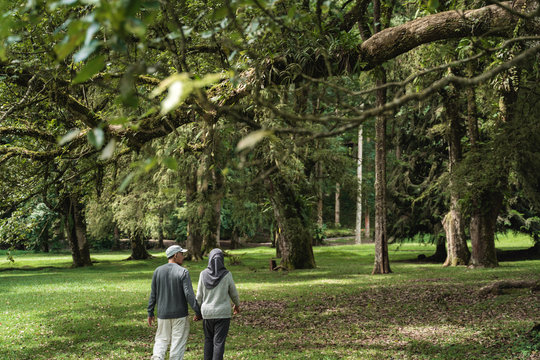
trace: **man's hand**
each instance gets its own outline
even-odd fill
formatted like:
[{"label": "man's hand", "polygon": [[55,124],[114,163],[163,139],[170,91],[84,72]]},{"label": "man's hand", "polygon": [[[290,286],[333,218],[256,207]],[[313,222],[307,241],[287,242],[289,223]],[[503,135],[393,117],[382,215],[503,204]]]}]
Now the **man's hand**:
[{"label": "man's hand", "polygon": [[235,315],[239,313],[240,313],[240,309],[239,306],[235,305],[233,305],[233,314]]},{"label": "man's hand", "polygon": [[148,317],[148,325],[151,326],[155,319],[155,317],[151,316],[153,317]]},{"label": "man's hand", "polygon": [[197,321],[202,320],[202,316],[194,315],[193,321]]}]

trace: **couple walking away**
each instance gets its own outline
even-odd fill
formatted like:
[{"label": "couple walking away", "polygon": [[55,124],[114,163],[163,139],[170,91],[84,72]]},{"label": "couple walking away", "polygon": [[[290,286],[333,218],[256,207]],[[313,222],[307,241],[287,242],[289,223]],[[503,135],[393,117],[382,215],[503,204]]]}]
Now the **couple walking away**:
[{"label": "couple walking away", "polygon": [[231,273],[225,268],[223,252],[219,249],[213,249],[209,255],[209,263],[207,268],[201,272],[198,283],[197,296],[195,296],[188,270],[181,266],[187,251],[178,245],[173,245],[166,250],[168,263],[160,266],[154,271],[148,307],[148,323],[150,327],[155,320],[154,309],[157,304],[157,328],[152,360],[163,360],[170,344],[170,360],[179,360],[183,359],[190,328],[188,317],[188,303],[195,313],[194,322],[203,319],[203,325],[205,338],[204,347],[204,360],[214,360],[223,359],[226,338],[228,333],[232,313],[230,299],[234,304],[234,315],[239,312],[239,296]]}]

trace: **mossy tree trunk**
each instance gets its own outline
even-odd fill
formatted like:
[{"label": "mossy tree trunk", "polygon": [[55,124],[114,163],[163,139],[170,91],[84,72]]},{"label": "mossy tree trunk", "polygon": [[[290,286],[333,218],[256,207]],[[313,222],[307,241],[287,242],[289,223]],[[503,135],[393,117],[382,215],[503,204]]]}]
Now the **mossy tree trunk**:
[{"label": "mossy tree trunk", "polygon": [[[357,244],[362,244],[362,217],[363,195],[362,191],[363,175],[363,126],[360,124],[358,132],[358,148],[357,152],[358,156],[357,161],[357,184],[356,213],[356,219],[355,242]],[[366,233],[366,238],[368,235],[366,231]]]},{"label": "mossy tree trunk", "polygon": [[127,260],[144,260],[152,257],[146,249],[146,244],[145,237],[142,230],[137,230],[132,233],[130,237],[131,245],[131,255]]},{"label": "mossy tree trunk", "polygon": [[[375,259],[372,274],[386,274],[391,272],[389,261],[388,244],[386,220],[386,214],[387,210],[386,201],[386,115],[383,114],[376,117],[375,129],[376,133],[376,138],[375,145],[376,149],[375,160],[375,246]],[[377,106],[383,106],[386,102],[386,89],[378,89],[376,95]],[[386,77],[385,70],[381,68],[377,85],[380,86],[386,83]]]},{"label": "mossy tree trunk", "polygon": [[339,183],[336,183],[335,196],[334,218],[334,227],[339,228],[341,224],[340,217],[340,198],[341,192]]},{"label": "mossy tree trunk", "polygon": [[203,226],[204,230],[202,233],[202,253],[208,253],[213,249],[219,247],[220,230],[221,222],[221,199],[223,196],[223,192],[224,178],[220,171],[209,171],[209,172],[211,181],[207,178],[203,180],[203,184],[201,190],[203,203],[200,204],[203,214],[202,218],[204,222]]},{"label": "mossy tree trunk", "polygon": [[187,256],[189,260],[197,261],[202,260],[202,238],[200,228],[199,217],[194,214],[193,213],[196,206],[197,188],[197,171],[194,167],[193,169],[188,170],[188,175],[186,179],[186,206],[190,209],[189,212],[187,228],[187,238],[186,247],[188,251]]},{"label": "mossy tree trunk", "polygon": [[231,238],[230,249],[236,249],[240,247],[240,242],[241,244],[240,238],[240,234],[237,229],[238,228],[234,227],[231,234]]},{"label": "mossy tree trunk", "polygon": [[[471,257],[471,265],[477,267],[498,267],[498,262],[495,247],[495,235],[497,219],[499,213],[502,208],[504,197],[503,191],[507,188],[508,184],[509,171],[506,167],[506,162],[505,155],[501,154],[497,159],[496,165],[496,169],[489,169],[483,173],[489,176],[488,182],[480,189],[475,192],[474,196],[470,227],[472,252]],[[519,72],[515,69],[510,69],[504,76],[500,84],[499,121],[500,125],[514,121],[518,92]],[[475,145],[473,151],[477,151],[479,139],[475,139],[471,138],[471,143]],[[492,141],[497,144],[497,138]],[[474,129],[475,125],[469,126]],[[483,178],[481,182],[486,182]],[[491,148],[486,151],[490,152]]]},{"label": "mossy tree trunk", "polygon": [[90,257],[89,246],[86,236],[86,224],[81,204],[80,204],[76,195],[73,194],[63,199],[62,206],[65,232],[72,252],[73,266],[76,267],[91,266],[92,264]]},{"label": "mossy tree trunk", "polygon": [[437,239],[436,244],[436,250],[434,254],[429,257],[429,260],[439,262],[444,262],[447,257],[447,253],[445,237],[441,236],[440,235]]},{"label": "mossy tree trunk", "polygon": [[[389,261],[387,229],[386,182],[386,120],[387,114],[383,113],[375,117],[375,131],[376,135],[375,144],[376,151],[375,156],[375,243],[375,256],[372,274],[386,274],[391,273]],[[389,27],[393,6],[383,7],[380,0],[373,0],[373,28],[374,34],[380,33],[383,28]],[[387,90],[383,86],[387,82],[386,71],[381,65],[376,70],[376,85],[378,88],[376,92],[376,105],[381,107],[386,104]]]},{"label": "mossy tree trunk", "polygon": [[115,222],[114,226],[113,235],[113,241],[112,250],[119,250],[121,249],[120,242],[120,230],[117,224]]},{"label": "mossy tree trunk", "polygon": [[485,191],[481,196],[479,202],[480,206],[476,206],[471,217],[470,229],[472,250],[471,259],[471,265],[477,267],[498,267],[498,262],[495,247],[495,234],[497,217],[502,206],[503,196],[501,192],[497,191]]},{"label": "mossy tree trunk", "polygon": [[220,246],[221,208],[221,201],[224,195],[225,178],[221,171],[221,141],[217,127],[217,118],[206,113],[205,120],[205,131],[204,141],[206,145],[200,171],[202,178],[200,190],[201,208],[204,214],[201,218],[203,223],[201,228],[203,237],[202,246],[202,250],[203,254],[209,253],[211,250]]},{"label": "mossy tree trunk", "polygon": [[281,266],[290,269],[309,269],[315,267],[315,261],[312,246],[311,221],[302,200],[290,185],[278,174],[271,179],[269,178],[265,180],[269,193],[274,212],[275,223],[277,228],[276,244],[281,254]]},{"label": "mossy tree trunk", "polygon": [[460,198],[454,183],[455,171],[462,159],[462,153],[461,140],[463,136],[463,126],[461,122],[459,111],[460,110],[458,95],[454,89],[443,94],[445,112],[448,119],[448,124],[447,139],[449,156],[450,194],[450,208],[442,223],[445,230],[447,243],[447,256],[443,266],[449,266],[468,265],[470,258],[470,252],[467,245],[465,234],[465,226],[462,214],[458,206]]},{"label": "mossy tree trunk", "polygon": [[158,248],[162,249],[165,247],[164,244],[164,212],[161,208],[159,211],[158,234]]}]

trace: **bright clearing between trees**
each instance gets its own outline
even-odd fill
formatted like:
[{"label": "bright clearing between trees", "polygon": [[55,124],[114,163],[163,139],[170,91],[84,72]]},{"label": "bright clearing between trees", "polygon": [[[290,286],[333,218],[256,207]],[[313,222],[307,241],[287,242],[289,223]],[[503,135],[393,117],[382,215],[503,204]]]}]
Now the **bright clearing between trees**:
[{"label": "bright clearing between trees", "polygon": [[[243,311],[233,319],[226,347],[225,359],[450,359],[463,358],[486,359],[537,359],[540,355],[540,334],[532,329],[540,323],[540,305],[538,289],[525,288],[504,289],[498,293],[485,293],[481,289],[500,281],[516,282],[539,279],[540,260],[501,262],[499,267],[490,269],[444,268],[440,265],[416,262],[417,255],[433,253],[435,246],[414,244],[390,245],[393,274],[372,276],[373,245],[318,246],[314,248],[317,269],[269,272],[269,261],[275,254],[275,249],[264,247],[228,251],[241,259],[239,265],[226,265],[232,272],[239,290]],[[14,264],[4,259],[0,265],[0,358],[7,360],[36,359],[146,359],[150,358],[155,330],[146,324],[146,310],[152,273],[156,267],[166,261],[162,252],[152,252],[155,258],[142,261],[124,261],[129,252],[105,252],[93,254],[94,266],[89,268],[70,268],[71,255],[16,253]],[[203,347],[202,322],[192,322],[185,360],[201,359]],[[504,250],[529,247],[533,242],[526,237],[500,236],[496,246]],[[185,262],[195,286],[206,262]]]}]

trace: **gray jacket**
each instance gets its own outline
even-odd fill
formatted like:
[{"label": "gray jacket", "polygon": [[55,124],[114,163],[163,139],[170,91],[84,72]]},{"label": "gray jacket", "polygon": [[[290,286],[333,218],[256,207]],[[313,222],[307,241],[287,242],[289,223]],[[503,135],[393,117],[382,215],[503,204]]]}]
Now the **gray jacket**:
[{"label": "gray jacket", "polygon": [[157,268],[154,272],[151,287],[151,292],[148,305],[148,317],[154,317],[154,309],[157,303],[157,317],[163,319],[180,318],[188,316],[188,303],[198,316],[201,316],[201,312],[196,300],[188,270],[178,264],[172,263],[167,263]]},{"label": "gray jacket", "polygon": [[204,319],[216,319],[231,318],[232,314],[231,309],[231,300],[235,305],[239,306],[240,302],[238,293],[231,273],[229,271],[221,280],[217,286],[212,289],[208,289],[205,287],[201,275],[199,279],[197,294],[197,300],[201,308],[202,314]]}]

